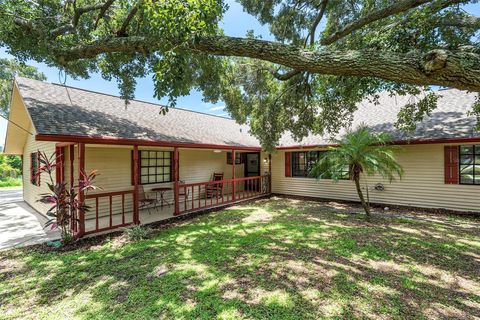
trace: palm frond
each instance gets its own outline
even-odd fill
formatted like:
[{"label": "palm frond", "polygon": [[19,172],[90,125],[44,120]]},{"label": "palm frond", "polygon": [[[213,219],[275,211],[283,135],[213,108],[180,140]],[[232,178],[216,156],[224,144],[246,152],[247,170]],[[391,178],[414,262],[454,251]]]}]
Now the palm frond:
[{"label": "palm frond", "polygon": [[404,171],[400,164],[396,160],[396,155],[401,149],[397,146],[390,145],[391,138],[389,134],[383,133],[374,134],[370,132],[366,126],[361,126],[353,131],[348,131],[346,135],[341,139],[334,142],[339,146],[329,148],[325,156],[320,159],[313,167],[309,175],[321,179],[327,176],[333,180],[337,181],[343,178],[346,166],[350,166],[351,170],[354,168],[368,176],[378,174],[390,181],[394,181],[397,177],[402,178]]}]

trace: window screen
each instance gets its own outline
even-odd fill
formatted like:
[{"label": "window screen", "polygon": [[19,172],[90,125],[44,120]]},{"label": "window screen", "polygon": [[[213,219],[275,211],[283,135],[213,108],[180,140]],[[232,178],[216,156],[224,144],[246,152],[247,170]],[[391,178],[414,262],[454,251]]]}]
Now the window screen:
[{"label": "window screen", "polygon": [[140,161],[140,184],[152,184],[157,183],[172,182],[172,166],[171,162],[172,154],[170,151],[159,151],[141,150],[139,159]]},{"label": "window screen", "polygon": [[459,150],[460,158],[459,164],[460,184],[480,184],[480,145],[461,145]]}]

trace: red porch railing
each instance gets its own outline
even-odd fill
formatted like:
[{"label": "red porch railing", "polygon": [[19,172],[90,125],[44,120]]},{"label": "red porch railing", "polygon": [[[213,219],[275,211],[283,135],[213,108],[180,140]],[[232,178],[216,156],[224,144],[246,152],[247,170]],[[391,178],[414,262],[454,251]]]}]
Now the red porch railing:
[{"label": "red porch railing", "polygon": [[126,226],[132,224],[134,220],[133,198],[134,192],[133,190],[124,191],[92,194],[86,195],[86,203],[90,210],[86,212],[85,225],[85,235],[90,234]]},{"label": "red porch railing", "polygon": [[182,214],[232,203],[237,201],[255,198],[269,193],[269,176],[256,176],[254,177],[248,177],[196,183],[183,184],[179,185],[179,210],[178,214]]},{"label": "red porch railing", "polygon": [[[249,177],[196,183],[182,184],[178,185],[178,214],[183,214],[187,213],[229,204],[244,200],[256,198],[270,193],[269,185],[270,181],[269,176],[257,176],[255,177]],[[85,215],[84,230],[86,235],[100,232],[135,224],[134,194],[134,190],[89,194],[85,196],[86,204],[89,208]],[[80,229],[80,220],[75,217],[72,220],[72,229],[76,234]]]}]

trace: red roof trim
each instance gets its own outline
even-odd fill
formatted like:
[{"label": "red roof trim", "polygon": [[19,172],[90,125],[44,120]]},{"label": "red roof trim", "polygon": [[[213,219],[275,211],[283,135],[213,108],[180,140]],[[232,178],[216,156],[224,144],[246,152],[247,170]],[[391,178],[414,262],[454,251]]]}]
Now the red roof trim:
[{"label": "red roof trim", "polygon": [[189,148],[216,149],[226,149],[230,150],[234,149],[239,150],[244,150],[261,151],[261,147],[223,145],[194,143],[177,143],[169,141],[139,140],[141,139],[128,139],[112,137],[96,136],[64,135],[58,135],[36,134],[36,141],[72,142],[79,143],[98,144],[130,145],[147,146],[172,147]]},{"label": "red roof trim", "polygon": [[[95,136],[67,135],[56,135],[36,134],[36,141],[49,141],[71,143],[107,144],[122,145],[154,146],[165,147],[196,148],[206,149],[241,150],[261,151],[261,147],[223,145],[194,143],[177,143],[169,141],[139,140],[141,139],[126,139],[113,137]],[[442,139],[414,140],[393,141],[392,144],[397,145],[437,144],[442,143],[471,143],[480,142],[480,137],[476,137],[472,138],[446,138]],[[336,144],[321,144],[317,145],[298,145],[279,147],[275,148],[279,150],[312,149],[314,148],[323,147],[336,146]]]},{"label": "red roof trim", "polygon": [[[397,145],[407,145],[428,144],[451,143],[465,143],[480,142],[480,137],[473,138],[449,138],[439,139],[417,140],[412,140],[394,141],[390,144]],[[326,144],[322,145],[299,145],[291,146],[277,147],[276,150],[284,150],[305,149],[311,149],[315,148],[322,147],[336,146],[338,144]]]}]

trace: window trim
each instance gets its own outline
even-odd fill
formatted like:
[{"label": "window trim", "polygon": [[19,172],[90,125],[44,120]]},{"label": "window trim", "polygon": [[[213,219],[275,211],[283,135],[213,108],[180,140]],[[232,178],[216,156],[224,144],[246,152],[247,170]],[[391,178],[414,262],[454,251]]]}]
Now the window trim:
[{"label": "window trim", "polygon": [[[315,178],[308,175],[310,174],[302,175],[296,175],[295,172],[297,172],[294,167],[296,154],[303,153],[306,155],[309,153],[314,152],[317,154],[317,162],[319,158],[320,159],[322,153],[325,154],[329,151],[326,150],[314,150],[310,151],[292,151],[291,154],[290,169],[292,179],[293,178],[308,178],[313,179]],[[351,180],[350,170],[348,170],[348,177],[342,178],[338,180]],[[320,178],[323,180],[333,180],[330,178]]]},{"label": "window trim", "polygon": [[[480,186],[480,183],[475,183],[475,166],[477,165],[475,162],[475,156],[480,156],[480,144],[463,144],[457,146],[458,150],[458,184],[462,185],[475,186]],[[472,174],[473,176],[472,183],[468,183],[462,182],[462,175],[461,166],[468,166],[468,164],[462,164],[462,155],[469,155],[473,156],[473,162],[471,165],[473,166],[473,170]],[[461,147],[469,147],[469,146],[473,147],[473,153],[469,154],[461,153]],[[477,147],[475,146],[479,146],[478,148],[479,150],[477,154]]]},{"label": "window trim", "polygon": [[[298,162],[300,155],[298,154],[304,154],[304,157],[307,158],[309,154],[313,153],[316,154],[316,159],[318,160],[321,153],[326,151],[315,150],[311,151],[295,151],[291,153],[291,164],[290,162],[291,170],[291,177],[298,178],[313,178],[309,176],[309,173],[306,168],[303,170],[297,170],[294,165],[298,164]],[[300,171],[304,171],[305,173],[304,175],[300,175],[296,174]],[[306,161],[305,159],[305,167],[306,165],[307,159]]]},{"label": "window trim", "polygon": [[[243,163],[242,159],[243,157],[243,153],[237,152],[234,154],[236,155],[235,164],[241,164]],[[232,152],[228,152],[226,153],[227,159],[227,165],[231,165],[233,164],[232,157]]]},{"label": "window trim", "polygon": [[[174,168],[173,161],[173,152],[166,150],[138,150],[139,155],[138,156],[138,172],[139,170],[138,179],[138,185],[151,185],[156,184],[171,183],[173,180],[173,172]],[[142,174],[142,169],[144,168],[159,168],[170,168],[168,180],[160,181],[156,180],[158,175],[155,172],[155,182],[146,182],[142,183],[142,177],[149,177],[154,175],[149,173],[147,174]],[[142,166],[142,159],[145,160],[145,159],[150,160],[154,158],[150,158],[150,152],[155,152],[156,156],[155,157],[156,162],[160,159],[164,160],[169,159],[170,163],[169,165]],[[142,158],[142,152],[148,152],[148,158]],[[159,153],[163,153],[163,157],[159,158],[158,155]],[[168,158],[165,157],[165,153],[169,155]],[[161,176],[165,176],[165,174],[161,174]]]},{"label": "window trim", "polygon": [[[30,182],[31,184],[36,186],[40,186],[41,178],[41,174],[39,174],[40,170],[40,154],[37,150],[37,152],[34,152],[30,153]],[[36,165],[34,167],[34,163],[35,161]],[[35,160],[34,162],[34,158],[35,156]]]}]

